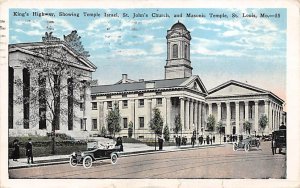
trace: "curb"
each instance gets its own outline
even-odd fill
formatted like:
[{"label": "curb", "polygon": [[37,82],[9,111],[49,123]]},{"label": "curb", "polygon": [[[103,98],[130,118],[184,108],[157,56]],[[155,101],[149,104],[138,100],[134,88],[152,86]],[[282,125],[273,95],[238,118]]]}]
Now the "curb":
[{"label": "curb", "polygon": [[[173,152],[177,152],[189,150],[203,149],[207,148],[224,147],[224,144],[218,144],[214,145],[198,146],[193,147],[181,148],[176,148],[172,150],[146,150],[140,151],[128,152],[120,153],[120,157],[126,157],[143,155],[152,154],[164,153]],[[62,158],[61,161],[54,162],[50,160],[48,161],[50,162],[40,163],[36,163],[32,165],[25,165],[25,164],[20,166],[8,167],[8,169],[14,169],[27,168],[31,168],[36,167],[53,165],[64,164],[69,163],[69,158]]]}]

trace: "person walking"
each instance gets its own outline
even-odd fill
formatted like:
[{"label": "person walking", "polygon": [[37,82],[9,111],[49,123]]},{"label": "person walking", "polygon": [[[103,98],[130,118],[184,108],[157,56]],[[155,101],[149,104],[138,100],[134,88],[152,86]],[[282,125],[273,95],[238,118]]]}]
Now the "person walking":
[{"label": "person walking", "polygon": [[12,156],[13,160],[14,161],[18,161],[17,158],[18,160],[20,156],[19,145],[18,139],[15,139],[13,142],[14,149],[13,152]]},{"label": "person walking", "polygon": [[32,146],[31,137],[30,139],[29,137],[28,142],[26,145],[26,150],[27,162],[29,165],[31,160],[31,164],[35,163],[33,161],[33,157]]}]

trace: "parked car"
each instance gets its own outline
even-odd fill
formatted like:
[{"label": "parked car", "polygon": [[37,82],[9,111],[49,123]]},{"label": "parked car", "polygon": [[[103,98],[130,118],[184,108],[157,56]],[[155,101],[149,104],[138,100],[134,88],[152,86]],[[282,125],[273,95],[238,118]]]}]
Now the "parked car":
[{"label": "parked car", "polygon": [[241,140],[240,140],[237,142],[233,143],[233,150],[235,151],[239,149],[244,149],[247,153],[252,147],[256,147],[258,149],[260,145],[260,142],[258,138],[254,137],[248,137],[248,138]]},{"label": "parked car", "polygon": [[119,152],[124,149],[122,145],[115,146],[117,145],[105,145],[96,141],[88,143],[88,150],[86,151],[81,151],[73,152],[70,157],[70,161],[69,162],[72,167],[76,167],[79,164],[83,164],[84,168],[90,168],[92,165],[92,163],[98,160],[111,159],[111,164],[116,164],[119,156]]},{"label": "parked car", "polygon": [[277,147],[279,149],[279,153],[281,153],[283,148],[286,148],[286,129],[282,129],[280,130],[274,131],[272,134],[272,138],[271,147],[273,156],[275,154],[276,154]]}]

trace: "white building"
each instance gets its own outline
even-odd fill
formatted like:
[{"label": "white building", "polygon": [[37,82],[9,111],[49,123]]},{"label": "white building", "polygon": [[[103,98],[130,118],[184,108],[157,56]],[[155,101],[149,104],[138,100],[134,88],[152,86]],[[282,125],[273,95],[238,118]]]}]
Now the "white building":
[{"label": "white building", "polygon": [[91,118],[93,130],[100,130],[103,126],[107,128],[106,117],[114,102],[119,104],[120,112],[122,117],[121,124],[122,129],[119,134],[122,136],[128,136],[128,124],[131,120],[134,126],[134,138],[152,138],[153,134],[150,130],[149,126],[153,108],[156,107],[160,110],[164,120],[164,124],[169,126],[172,138],[175,116],[180,115],[183,127],[182,134],[190,137],[194,129],[199,134],[206,134],[206,122],[208,115],[212,114],[215,118],[217,122],[222,121],[225,126],[225,135],[239,135],[244,133],[243,123],[248,120],[252,125],[251,134],[257,134],[262,132],[258,124],[259,119],[261,115],[265,114],[269,122],[263,134],[268,134],[277,129],[285,119],[283,109],[284,101],[271,92],[247,84],[232,80],[220,85],[209,91],[207,91],[199,76],[192,74],[192,65],[190,59],[190,43],[191,37],[190,33],[182,23],[178,22],[173,25],[167,32],[167,60],[165,68],[165,79],[144,81],[145,80],[136,81],[128,79],[127,74],[123,74],[121,80],[115,84],[109,85],[103,85],[92,87],[91,95],[92,97],[92,105]]},{"label": "white building", "polygon": [[[23,63],[32,60],[36,62],[44,58],[46,54],[42,52],[45,48],[54,49],[59,49],[63,54],[70,71],[80,72],[80,78],[72,78],[65,74],[59,84],[72,85],[68,83],[73,83],[73,79],[87,83],[92,79],[92,72],[96,71],[96,66],[91,63],[88,59],[80,54],[65,42],[51,36],[46,46],[44,42],[21,43],[9,45],[9,115],[8,120],[9,132],[9,136],[40,135],[45,135],[52,132],[51,122],[47,121],[47,117],[51,116],[50,109],[44,105],[47,101],[51,103],[51,98],[44,100],[40,97],[34,98],[34,92],[38,92],[39,96],[41,96],[42,88],[48,88],[51,83],[45,76],[42,82],[36,83],[37,78],[43,74],[36,71],[30,71]],[[59,100],[59,116],[56,128],[56,133],[65,133],[74,137],[83,137],[89,134],[86,130],[91,130],[91,119],[88,117],[91,111],[90,100],[90,86],[86,83],[84,88],[73,88],[73,86],[62,88]],[[55,58],[62,54],[53,53],[49,59],[49,64],[61,63],[60,58]],[[80,104],[74,105],[74,99],[77,97]],[[62,96],[64,92],[70,92],[67,98]],[[63,109],[68,110],[67,115],[63,115]],[[26,103],[27,98],[31,101]],[[21,88],[17,83],[21,83]]]}]

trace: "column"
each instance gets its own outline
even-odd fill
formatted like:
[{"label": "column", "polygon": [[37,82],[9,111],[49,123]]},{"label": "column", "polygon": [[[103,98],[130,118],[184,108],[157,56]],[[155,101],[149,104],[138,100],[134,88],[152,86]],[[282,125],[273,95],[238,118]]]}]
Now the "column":
[{"label": "column", "polygon": [[258,123],[259,119],[258,109],[259,105],[258,107],[259,101],[258,100],[253,102],[255,102],[255,122],[254,120],[255,124],[255,130],[258,135],[259,125],[258,126],[259,122]]},{"label": "column", "polygon": [[226,113],[227,111],[226,118],[226,134],[231,134],[232,130],[231,131],[230,120],[230,102],[226,102]]},{"label": "column", "polygon": [[86,119],[87,117],[86,122],[86,130],[91,130],[92,128],[90,115],[91,113],[91,88],[89,83],[87,81],[86,83],[86,87],[84,95],[85,95],[85,111],[84,110],[85,114]]},{"label": "column", "polygon": [[198,101],[196,101],[195,104],[194,119],[194,121],[195,127],[194,127],[197,132],[198,130],[198,123],[199,125],[198,120],[199,115],[198,114],[199,112],[198,107],[199,109]]},{"label": "column", "polygon": [[194,102],[192,99],[190,102],[190,114],[189,125],[188,129],[191,130],[193,123],[194,108]]},{"label": "column", "polygon": [[264,132],[267,133],[269,132],[270,119],[268,118],[270,117],[269,114],[269,101],[268,100],[264,100],[264,105],[265,109],[264,110],[264,114],[267,116],[268,122],[267,124]]},{"label": "column", "polygon": [[129,101],[130,115],[129,120],[128,118],[129,123],[131,120],[133,124],[133,138],[137,138],[135,136],[135,129],[136,125],[135,116],[135,101],[134,99],[130,99]]},{"label": "column", "polygon": [[199,102],[198,107],[199,111],[198,112],[198,125],[197,129],[199,133],[201,130],[202,125],[203,127],[202,122],[202,114],[203,112],[202,107],[203,103],[201,102]]},{"label": "column", "polygon": [[217,105],[217,124],[220,120],[221,122],[221,102],[218,102]]},{"label": "column", "polygon": [[190,120],[189,116],[190,118],[189,111],[190,107],[189,100],[188,98],[185,102],[185,124],[184,128],[185,130],[188,129],[189,125],[189,118]]},{"label": "column", "polygon": [[267,101],[268,109],[268,114],[269,112],[268,119],[268,128],[270,134],[272,131],[272,113],[271,102],[269,101]]},{"label": "column", "polygon": [[172,98],[168,97],[166,99],[166,123],[169,127],[171,130],[171,99]]},{"label": "column", "polygon": [[[13,106],[13,128],[16,129],[23,129],[23,120],[24,116],[23,111],[23,87],[18,86],[14,83],[17,82],[23,83],[23,68],[21,67],[13,67],[14,69],[14,81],[13,88],[14,86],[13,101],[14,101]],[[18,102],[15,102],[16,101]]]},{"label": "column", "polygon": [[148,126],[152,117],[152,100],[150,99],[145,99],[147,100],[147,104],[146,108],[147,112],[146,110],[146,116],[144,122],[144,128],[146,129],[150,128]]},{"label": "column", "polygon": [[240,121],[239,123],[240,119],[239,114],[240,116],[239,109],[239,101],[237,102],[235,102],[236,118],[235,116],[236,124],[236,134],[239,135],[241,133],[240,128]]},{"label": "column", "polygon": [[244,101],[245,105],[245,121],[249,121],[249,101]]},{"label": "column", "polygon": [[182,130],[185,126],[185,120],[184,122],[185,118],[185,102],[183,97],[180,97],[180,116],[182,128]]},{"label": "column", "polygon": [[208,103],[208,115],[211,115],[212,113],[212,103]]},{"label": "column", "polygon": [[98,115],[99,121],[97,122],[98,124],[99,131],[101,134],[101,130],[104,125],[104,123],[105,119],[103,115],[104,115],[104,102],[99,102],[98,105],[99,106],[98,111]]},{"label": "column", "polygon": [[167,58],[169,61],[170,57],[170,52],[172,52],[172,50],[170,48],[170,42],[167,42]]}]

